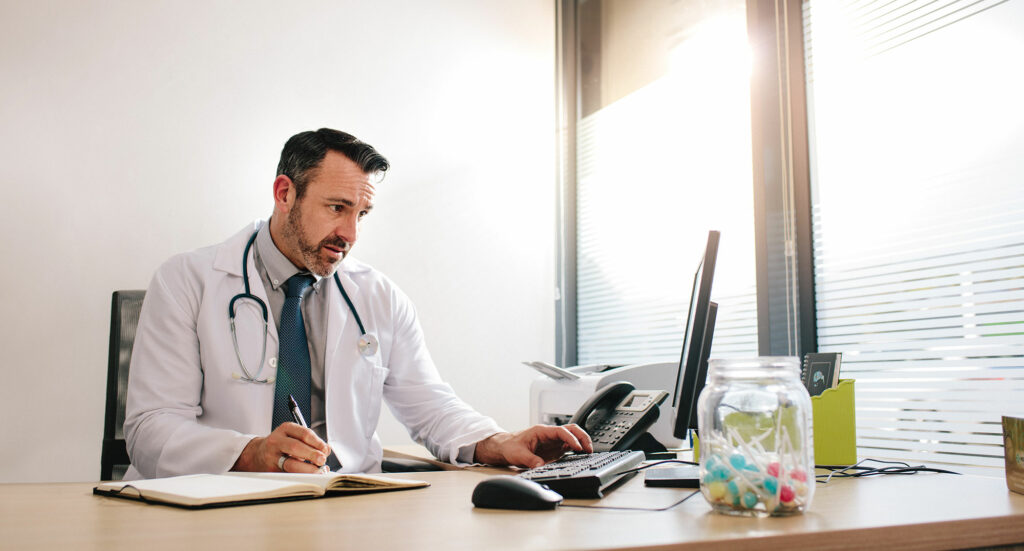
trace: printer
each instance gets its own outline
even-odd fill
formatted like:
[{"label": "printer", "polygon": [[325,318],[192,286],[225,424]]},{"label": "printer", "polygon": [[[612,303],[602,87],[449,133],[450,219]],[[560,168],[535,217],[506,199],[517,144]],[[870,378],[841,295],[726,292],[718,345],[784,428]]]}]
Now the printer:
[{"label": "printer", "polygon": [[659,418],[648,432],[659,442],[669,449],[682,447],[682,441],[672,435],[675,416],[672,404],[679,367],[679,362],[660,362],[621,366],[587,366],[573,367],[565,370],[578,375],[578,379],[553,378],[543,374],[532,381],[530,388],[530,424],[564,425],[568,423],[576,411],[599,389],[617,381],[631,382],[638,390],[667,390],[671,398],[661,404]]}]

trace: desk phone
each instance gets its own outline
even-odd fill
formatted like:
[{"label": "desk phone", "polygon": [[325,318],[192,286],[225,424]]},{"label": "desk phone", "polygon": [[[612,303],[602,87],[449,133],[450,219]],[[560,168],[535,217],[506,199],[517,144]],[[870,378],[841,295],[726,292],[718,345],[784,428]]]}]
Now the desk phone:
[{"label": "desk phone", "polygon": [[667,398],[668,393],[661,390],[636,390],[632,384],[627,382],[615,382],[601,389],[581,406],[570,422],[578,424],[592,437],[594,452],[629,450],[631,445],[653,425],[660,415],[659,405]]}]

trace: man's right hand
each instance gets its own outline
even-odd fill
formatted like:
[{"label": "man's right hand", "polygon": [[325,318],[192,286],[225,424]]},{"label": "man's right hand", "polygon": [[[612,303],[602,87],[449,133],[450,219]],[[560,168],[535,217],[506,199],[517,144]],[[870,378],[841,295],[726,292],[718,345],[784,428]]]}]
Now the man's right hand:
[{"label": "man's right hand", "polygon": [[[329,446],[324,442],[311,430],[294,423],[287,422],[280,424],[268,437],[258,437],[251,439],[242,451],[231,470],[236,471],[261,472],[277,472],[316,473],[325,463],[330,450]],[[280,469],[279,461],[282,456],[287,458]]]}]

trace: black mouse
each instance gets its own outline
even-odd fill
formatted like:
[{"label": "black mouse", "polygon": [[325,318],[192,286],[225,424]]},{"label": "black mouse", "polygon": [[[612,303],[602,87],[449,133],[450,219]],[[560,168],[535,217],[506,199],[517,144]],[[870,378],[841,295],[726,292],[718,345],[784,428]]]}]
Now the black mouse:
[{"label": "black mouse", "polygon": [[486,479],[477,484],[472,495],[472,501],[475,506],[483,508],[491,508],[525,510],[547,510],[554,509],[563,499],[562,495],[536,482],[515,476],[502,475]]}]

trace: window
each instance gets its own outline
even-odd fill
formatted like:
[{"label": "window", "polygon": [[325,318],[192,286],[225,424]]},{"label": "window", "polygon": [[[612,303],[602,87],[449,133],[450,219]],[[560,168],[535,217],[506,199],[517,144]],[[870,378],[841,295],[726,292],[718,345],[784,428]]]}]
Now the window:
[{"label": "window", "polygon": [[708,230],[722,231],[712,299],[720,304],[713,347],[715,357],[757,355],[757,336],[749,104],[749,53],[743,0],[719,1],[712,6],[663,0],[590,0],[578,4],[575,46],[579,54],[575,154],[576,363],[679,361],[694,272],[702,255]]},{"label": "window", "polygon": [[[677,359],[692,276],[708,228],[723,231],[713,297],[721,304],[712,357],[843,352],[842,377],[855,379],[860,456],[994,467],[1002,467],[1001,415],[1024,415],[1024,156],[1024,75],[1011,61],[1024,58],[1024,0],[724,0],[716,3],[662,0],[562,0],[576,15],[563,48],[572,52],[567,88],[565,180],[574,185],[567,206],[565,289],[576,310],[564,318],[564,349],[573,364]],[[748,93],[749,73],[756,93]],[[750,74],[749,58],[759,60]]]},{"label": "window", "polygon": [[858,442],[861,456],[910,458],[923,461],[1003,466],[1000,415],[1023,413],[1024,391],[1024,176],[1024,74],[1008,61],[1024,59],[1024,1],[904,1],[892,2],[813,0],[804,4],[805,65],[810,126],[815,282],[819,350],[843,352],[843,377],[856,379]]}]

